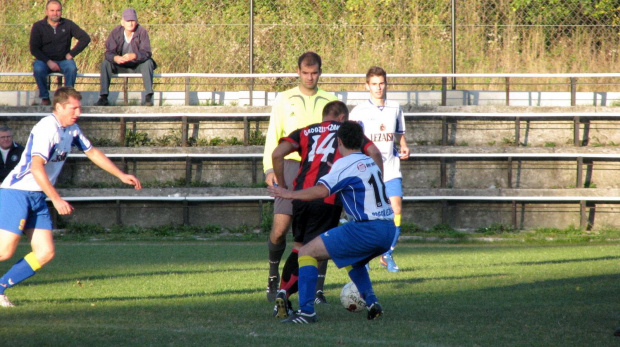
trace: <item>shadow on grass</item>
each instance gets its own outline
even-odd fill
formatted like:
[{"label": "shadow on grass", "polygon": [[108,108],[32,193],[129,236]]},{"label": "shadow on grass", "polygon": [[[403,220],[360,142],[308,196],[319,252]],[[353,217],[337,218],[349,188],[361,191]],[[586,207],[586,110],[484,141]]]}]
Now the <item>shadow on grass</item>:
[{"label": "shadow on grass", "polygon": [[105,280],[112,280],[124,278],[135,278],[142,277],[163,276],[186,275],[212,274],[221,273],[256,271],[262,270],[262,268],[235,268],[233,269],[227,268],[225,269],[193,270],[183,271],[161,271],[123,274],[104,274],[98,275],[76,274],[69,278],[59,278],[52,280],[42,280],[36,277],[34,277],[28,281],[28,284],[33,286],[38,285],[46,285],[58,283],[75,282],[78,280],[84,281]]}]

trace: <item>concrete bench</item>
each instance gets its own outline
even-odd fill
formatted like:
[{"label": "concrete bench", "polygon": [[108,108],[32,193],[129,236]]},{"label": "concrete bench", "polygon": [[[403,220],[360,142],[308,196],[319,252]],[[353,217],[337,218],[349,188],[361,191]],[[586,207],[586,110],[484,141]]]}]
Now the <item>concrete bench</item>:
[{"label": "concrete bench", "polygon": [[[575,188],[580,188],[584,186],[584,166],[588,166],[591,161],[620,161],[620,154],[610,153],[557,153],[541,152],[533,153],[529,152],[487,153],[472,152],[468,153],[421,153],[411,152],[408,161],[425,161],[434,160],[439,161],[440,188],[446,188],[448,180],[448,163],[456,161],[477,161],[484,160],[495,161],[499,160],[506,161],[506,175],[507,188],[513,188],[514,162],[523,160],[538,161],[560,161],[571,160],[576,162],[576,173]],[[121,160],[121,167],[126,172],[128,168],[128,160],[136,163],[140,161],[178,161],[185,162],[185,180],[188,187],[191,183],[193,178],[192,171],[192,163],[204,161],[219,161],[246,160],[251,162],[252,181],[254,185],[263,179],[256,174],[260,171],[258,165],[262,164],[263,153],[183,153],[157,152],[155,153],[107,153],[108,158]],[[69,159],[87,159],[85,154],[73,153],[69,155]],[[243,146],[239,149],[243,152]]]},{"label": "concrete bench", "polygon": [[[151,212],[140,212],[140,217],[148,220],[154,214],[165,219],[171,224],[196,225],[191,216],[197,216],[196,212],[192,213],[190,210],[203,203],[216,203],[210,209],[211,213],[216,213],[230,219],[229,223],[239,220],[240,216],[256,218],[256,224],[260,225],[263,221],[263,213],[264,203],[272,202],[274,198],[264,195],[182,196],[176,194],[172,196],[70,196],[63,197],[66,201],[90,205],[100,203],[105,204],[94,209],[98,211],[106,211],[114,216],[114,223],[119,225],[131,223],[140,224],[135,218],[128,217],[127,209],[134,209],[139,208],[143,211],[151,206]],[[518,229],[518,213],[526,209],[525,205],[538,204],[579,204],[579,226],[587,229],[589,222],[588,209],[596,209],[596,204],[603,203],[616,205],[620,203],[620,197],[600,196],[497,196],[465,195],[460,196],[448,195],[422,196],[411,196],[407,195],[402,199],[407,203],[430,203],[435,202],[441,205],[441,223],[448,223],[451,217],[448,208],[449,204],[469,202],[493,204],[510,204],[512,211],[512,225]],[[233,206],[237,204],[247,202],[256,203],[254,208],[242,215],[237,212],[233,215],[226,217],[225,212],[217,211],[228,205]],[[96,212],[87,213],[89,223],[97,223]],[[182,212],[177,214],[170,212],[179,208]],[[164,210],[156,210],[155,205],[159,206]],[[58,218],[54,211],[54,221]],[[75,211],[83,211],[82,207]],[[162,214],[170,214],[163,217]],[[176,219],[170,215],[176,215]]]}]

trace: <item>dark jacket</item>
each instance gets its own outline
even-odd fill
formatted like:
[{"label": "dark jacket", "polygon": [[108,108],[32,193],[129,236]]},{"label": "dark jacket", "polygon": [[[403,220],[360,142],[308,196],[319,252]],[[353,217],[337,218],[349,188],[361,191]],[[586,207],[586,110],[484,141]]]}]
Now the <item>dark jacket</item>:
[{"label": "dark jacket", "polygon": [[[32,55],[38,60],[46,62],[49,60],[60,61],[65,60],[67,52],[75,57],[87,47],[91,40],[88,34],[72,21],[64,18],[63,17],[55,28],[47,23],[47,16],[45,18],[34,23],[31,30],[30,41],[30,50]],[[71,50],[71,39],[74,38],[78,41],[74,48]]]},{"label": "dark jacket", "polygon": [[0,154],[0,182],[2,182],[10,172],[18,163],[24,150],[24,147],[14,142],[7,156],[6,164],[3,160]]},{"label": "dark jacket", "polygon": [[[148,33],[146,29],[140,25],[138,25],[135,30],[130,44],[133,51],[137,56],[135,60],[123,65],[129,67],[134,67],[152,58],[152,55],[150,41]],[[112,30],[106,41],[105,45],[106,49],[105,54],[105,59],[110,62],[114,63],[114,57],[122,54],[122,50],[125,39],[124,36],[124,27],[119,25]],[[153,59],[154,65],[156,69],[156,65]]]}]

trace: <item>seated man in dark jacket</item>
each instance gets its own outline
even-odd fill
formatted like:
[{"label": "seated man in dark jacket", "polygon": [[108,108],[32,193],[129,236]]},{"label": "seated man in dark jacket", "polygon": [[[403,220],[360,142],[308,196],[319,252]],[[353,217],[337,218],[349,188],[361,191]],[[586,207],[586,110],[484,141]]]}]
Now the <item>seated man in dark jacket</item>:
[{"label": "seated man in dark jacket", "polygon": [[11,129],[7,126],[2,126],[0,129],[0,151],[1,155],[0,168],[0,182],[2,182],[13,168],[15,167],[20,160],[24,147],[18,144],[13,141],[13,134]]},{"label": "seated man in dark jacket", "polygon": [[157,65],[152,58],[152,55],[149,36],[145,28],[139,25],[137,21],[137,15],[135,9],[127,9],[123,11],[121,25],[113,29],[106,41],[105,46],[106,46],[105,57],[101,65],[100,92],[100,97],[95,106],[105,106],[109,105],[108,97],[110,82],[113,74],[124,73],[141,73],[146,94],[145,98],[144,105],[153,106],[153,72]]},{"label": "seated man in dark jacket", "polygon": [[[77,75],[77,68],[74,58],[87,47],[91,40],[88,34],[72,21],[62,17],[62,6],[59,0],[51,0],[46,3],[45,11],[46,17],[34,23],[31,30],[29,45],[31,54],[36,58],[33,64],[33,74],[38,87],[42,105],[51,105],[47,82],[48,73],[61,72],[65,78],[65,86],[74,87]],[[76,44],[71,48],[72,37],[77,40]]]}]

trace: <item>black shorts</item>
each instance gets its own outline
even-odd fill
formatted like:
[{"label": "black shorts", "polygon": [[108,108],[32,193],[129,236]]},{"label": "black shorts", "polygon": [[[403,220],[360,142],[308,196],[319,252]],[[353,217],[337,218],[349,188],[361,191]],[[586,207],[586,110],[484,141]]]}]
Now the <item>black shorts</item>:
[{"label": "black shorts", "polygon": [[324,232],[338,226],[342,210],[342,206],[324,203],[322,200],[309,201],[293,200],[293,219],[292,224],[294,241],[305,244]]}]

